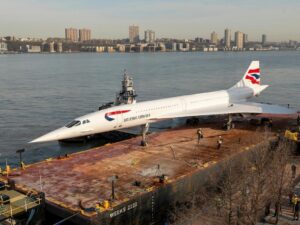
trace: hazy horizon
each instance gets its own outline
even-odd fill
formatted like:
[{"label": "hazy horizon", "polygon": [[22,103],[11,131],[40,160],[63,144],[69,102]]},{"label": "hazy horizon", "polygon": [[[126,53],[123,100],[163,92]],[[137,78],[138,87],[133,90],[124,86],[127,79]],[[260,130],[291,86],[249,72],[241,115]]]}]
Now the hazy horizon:
[{"label": "hazy horizon", "polygon": [[33,37],[39,38],[54,37],[64,37],[64,29],[68,27],[83,28],[88,28],[92,30],[92,38],[110,38],[115,39],[128,37],[128,26],[132,24],[139,25],[140,29],[140,36],[143,37],[144,30],[151,29],[155,31],[158,38],[163,37],[189,39],[197,37],[209,38],[212,31],[217,32],[219,39],[223,38],[225,27],[231,29],[233,39],[233,33],[238,30],[248,34],[249,41],[257,41],[261,40],[261,35],[266,34],[269,41],[277,41],[300,40],[300,29],[297,29],[296,22],[300,20],[300,1],[292,0],[286,2],[282,0],[266,0],[262,1],[254,0],[250,2],[242,2],[235,0],[228,1],[224,0],[188,0],[184,1],[176,0],[154,0],[150,1],[140,0],[132,0],[128,2],[124,0],[116,0],[112,2],[99,0],[54,0],[50,1],[38,0],[2,0],[1,5],[2,11],[0,15],[0,36]]}]

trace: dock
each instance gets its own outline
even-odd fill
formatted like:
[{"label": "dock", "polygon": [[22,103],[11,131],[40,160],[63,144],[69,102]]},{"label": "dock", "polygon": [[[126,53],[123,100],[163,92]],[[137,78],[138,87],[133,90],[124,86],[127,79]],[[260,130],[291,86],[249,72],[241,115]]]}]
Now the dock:
[{"label": "dock", "polygon": [[[278,118],[273,121],[272,131],[266,131],[266,127],[252,125],[248,122],[236,123],[235,129],[227,131],[220,128],[220,123],[210,123],[200,124],[203,129],[204,137],[198,145],[196,132],[198,127],[191,127],[185,126],[157,133],[153,133],[148,136],[148,147],[140,146],[140,137],[136,137],[62,157],[50,159],[27,166],[24,170],[20,169],[14,171],[9,177],[9,182],[14,184],[15,190],[24,193],[31,191],[44,193],[47,213],[57,216],[62,219],[71,216],[70,221],[74,224],[152,224],[162,220],[171,201],[178,201],[202,183],[212,168],[229,158],[234,157],[254,147],[258,144],[270,139],[275,138],[278,132],[282,132],[294,122],[289,119],[282,119]],[[223,143],[220,149],[217,148],[217,141],[220,135],[223,139]]]},{"label": "dock", "polygon": [[0,191],[0,195],[5,195],[9,197],[9,202],[8,202],[4,204],[0,204],[0,222],[5,220],[9,218],[13,218],[17,216],[19,216],[35,208],[39,207],[43,199],[37,196],[28,196],[14,190],[5,189]]}]

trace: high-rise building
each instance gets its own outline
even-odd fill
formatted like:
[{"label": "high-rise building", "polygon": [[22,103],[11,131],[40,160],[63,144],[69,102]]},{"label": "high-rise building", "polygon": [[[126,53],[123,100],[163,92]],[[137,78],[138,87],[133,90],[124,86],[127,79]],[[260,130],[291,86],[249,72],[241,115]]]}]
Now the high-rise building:
[{"label": "high-rise building", "polygon": [[65,31],[65,39],[71,41],[75,42],[78,41],[78,30],[75,28],[66,28]]},{"label": "high-rise building", "polygon": [[230,31],[227,27],[227,29],[225,29],[224,36],[224,43],[226,48],[230,48],[231,46],[231,29]]},{"label": "high-rise building", "polygon": [[156,42],[155,41],[155,32],[152,30],[147,30],[144,32],[144,36],[145,42],[150,43]]},{"label": "high-rise building", "polygon": [[91,31],[92,30],[88,29],[82,28],[84,29],[79,29],[79,41],[86,41],[91,40]]},{"label": "high-rise building", "polygon": [[214,44],[218,44],[218,37],[217,33],[213,31],[211,34],[211,43]]},{"label": "high-rise building", "polygon": [[244,32],[243,36],[243,40],[244,46],[247,42],[248,44],[248,34],[245,34]]},{"label": "high-rise building", "polygon": [[243,33],[239,31],[236,31],[235,34],[235,44],[238,50],[239,49],[243,49],[243,43],[244,45],[243,38]]},{"label": "high-rise building", "polygon": [[263,45],[266,44],[267,40],[267,38],[266,34],[263,34],[262,37],[262,43]]},{"label": "high-rise building", "polygon": [[199,37],[196,37],[195,40],[195,42],[199,43],[203,43],[204,41],[204,39]]},{"label": "high-rise building", "polygon": [[54,53],[55,52],[54,47],[54,42],[50,42],[49,45],[49,51],[50,53]]},{"label": "high-rise building", "polygon": [[2,42],[0,39],[0,52],[2,52],[3,50],[3,52],[8,50],[7,47],[7,43],[6,42]]},{"label": "high-rise building", "polygon": [[63,51],[63,47],[62,42],[58,42],[57,45],[57,51],[58,53],[62,53]]},{"label": "high-rise building", "polygon": [[178,43],[174,42],[172,44],[172,51],[177,51],[177,44]]},{"label": "high-rise building", "polygon": [[131,43],[139,42],[139,26],[134,25],[130,25],[132,26],[129,26],[129,39]]}]

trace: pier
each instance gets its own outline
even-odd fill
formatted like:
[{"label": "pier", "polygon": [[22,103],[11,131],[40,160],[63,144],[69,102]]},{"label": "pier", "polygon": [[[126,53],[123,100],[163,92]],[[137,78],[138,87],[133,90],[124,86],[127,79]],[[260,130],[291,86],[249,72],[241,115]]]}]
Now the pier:
[{"label": "pier", "polygon": [[42,204],[43,200],[41,196],[30,195],[26,195],[14,190],[5,188],[0,191],[1,196],[7,196],[9,199],[0,203],[0,222],[5,221],[5,220],[19,216],[31,211],[33,209],[37,208]]}]

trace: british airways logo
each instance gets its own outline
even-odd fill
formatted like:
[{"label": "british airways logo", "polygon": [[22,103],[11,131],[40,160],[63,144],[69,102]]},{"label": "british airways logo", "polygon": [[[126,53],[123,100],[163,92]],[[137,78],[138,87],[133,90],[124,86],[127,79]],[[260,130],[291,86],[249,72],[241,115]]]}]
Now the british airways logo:
[{"label": "british airways logo", "polygon": [[257,69],[250,69],[247,73],[246,77],[244,78],[250,80],[252,84],[260,84],[260,70],[259,68]]},{"label": "british airways logo", "polygon": [[113,117],[113,116],[126,113],[131,111],[129,110],[119,110],[117,111],[109,112],[105,114],[105,119],[109,121],[112,121],[116,119],[114,118]]}]

